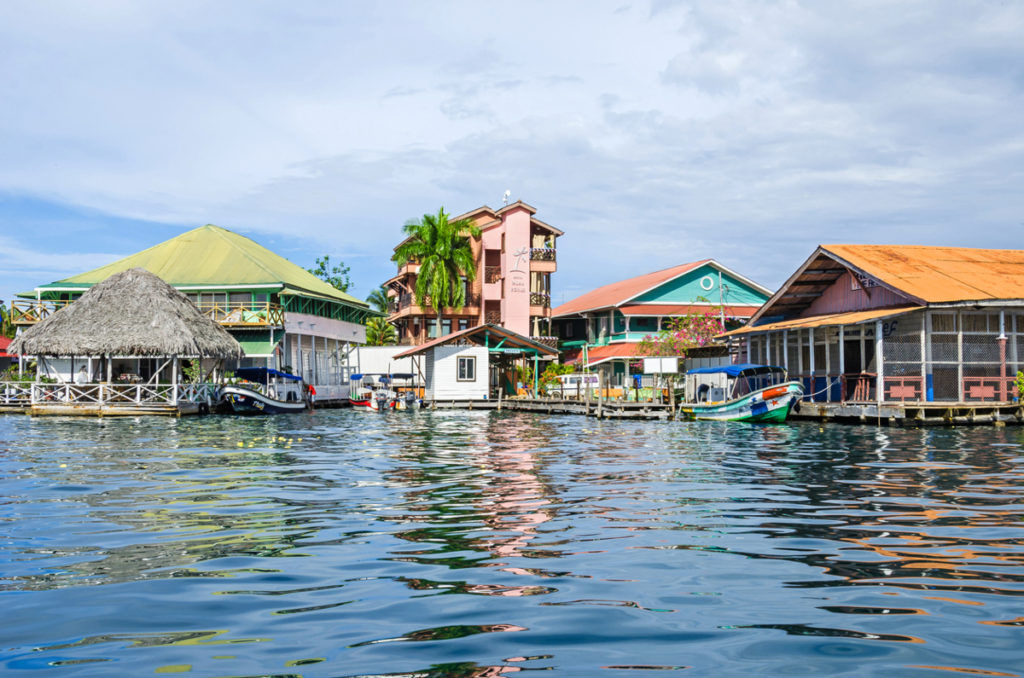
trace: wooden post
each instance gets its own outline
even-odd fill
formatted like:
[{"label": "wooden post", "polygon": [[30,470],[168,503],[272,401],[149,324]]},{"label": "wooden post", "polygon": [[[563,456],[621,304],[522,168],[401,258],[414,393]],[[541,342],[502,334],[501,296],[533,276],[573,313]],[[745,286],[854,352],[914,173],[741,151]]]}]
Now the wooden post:
[{"label": "wooden post", "polygon": [[876,320],[875,325],[875,331],[876,349],[875,353],[877,373],[876,380],[876,401],[880,403],[884,401],[884,371],[883,348],[882,320]]},{"label": "wooden post", "polygon": [[603,370],[598,370],[598,378],[597,411],[597,417],[600,419],[603,415],[603,386],[604,382],[603,377]]},{"label": "wooden post", "polygon": [[172,397],[171,404],[177,407],[178,401],[178,357],[174,356],[172,359]]}]

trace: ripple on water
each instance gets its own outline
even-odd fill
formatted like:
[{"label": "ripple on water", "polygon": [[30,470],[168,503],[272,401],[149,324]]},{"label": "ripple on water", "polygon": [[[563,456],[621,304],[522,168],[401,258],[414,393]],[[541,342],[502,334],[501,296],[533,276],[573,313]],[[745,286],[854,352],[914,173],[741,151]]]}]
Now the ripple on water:
[{"label": "ripple on water", "polygon": [[173,672],[201,675],[406,676],[497,676],[529,669],[590,676],[597,672],[685,671],[689,675],[934,675],[938,672],[1019,676],[1024,578],[1024,436],[1019,429],[904,429],[594,421],[570,417],[477,412],[417,412],[375,416],[353,411],[321,411],[314,414],[260,418],[74,420],[0,416],[0,588],[6,617],[0,631],[0,667],[6,675],[57,667],[62,675],[143,675]]}]

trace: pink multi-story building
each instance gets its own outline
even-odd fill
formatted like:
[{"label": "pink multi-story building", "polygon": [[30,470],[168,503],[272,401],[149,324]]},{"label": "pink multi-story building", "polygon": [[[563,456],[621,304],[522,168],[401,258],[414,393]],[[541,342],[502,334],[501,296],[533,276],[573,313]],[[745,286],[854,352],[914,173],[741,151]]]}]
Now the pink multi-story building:
[{"label": "pink multi-story building", "polygon": [[417,305],[413,294],[419,263],[411,262],[399,267],[397,275],[385,282],[390,300],[388,320],[397,327],[400,345],[417,345],[458,330],[486,323],[498,325],[522,335],[532,337],[554,346],[557,339],[550,337],[551,297],[551,274],[557,270],[556,240],[563,232],[535,218],[536,209],[520,200],[496,210],[484,206],[450,219],[471,219],[481,230],[481,236],[471,241],[477,264],[477,278],[467,283],[466,302],[462,309],[443,309],[439,328],[437,314],[432,308]]}]

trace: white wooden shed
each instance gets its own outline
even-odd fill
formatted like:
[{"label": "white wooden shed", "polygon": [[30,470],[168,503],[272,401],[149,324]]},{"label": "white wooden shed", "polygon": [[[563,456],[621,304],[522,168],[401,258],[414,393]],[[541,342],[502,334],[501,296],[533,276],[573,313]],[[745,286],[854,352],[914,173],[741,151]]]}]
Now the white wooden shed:
[{"label": "white wooden shed", "polygon": [[514,361],[523,358],[537,362],[557,357],[555,350],[528,337],[523,336],[496,325],[485,324],[459,331],[406,350],[394,356],[395,360],[411,356],[416,366],[413,371],[424,376],[424,401],[480,401],[497,397],[498,388],[505,388]]}]

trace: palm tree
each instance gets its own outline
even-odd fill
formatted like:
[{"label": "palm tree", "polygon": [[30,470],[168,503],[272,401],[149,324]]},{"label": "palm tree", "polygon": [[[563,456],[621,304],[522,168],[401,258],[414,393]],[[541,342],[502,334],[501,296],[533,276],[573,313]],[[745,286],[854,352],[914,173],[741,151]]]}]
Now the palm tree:
[{"label": "palm tree", "polygon": [[376,346],[392,345],[397,343],[397,334],[394,326],[389,323],[383,318],[377,317],[373,317],[368,320],[366,324],[366,339],[367,345]]},{"label": "palm tree", "polygon": [[382,313],[387,313],[388,309],[388,303],[387,288],[382,286],[372,290],[366,300],[373,309]]},{"label": "palm tree", "polygon": [[472,221],[465,219],[452,222],[442,207],[436,215],[426,214],[418,221],[409,221],[402,228],[407,237],[397,248],[393,259],[400,266],[410,262],[417,262],[419,266],[414,292],[416,303],[421,307],[429,305],[437,313],[438,335],[441,331],[442,309],[447,308],[461,309],[466,303],[466,287],[462,279],[472,282],[476,275],[476,262],[469,238],[480,236],[481,231]]}]

